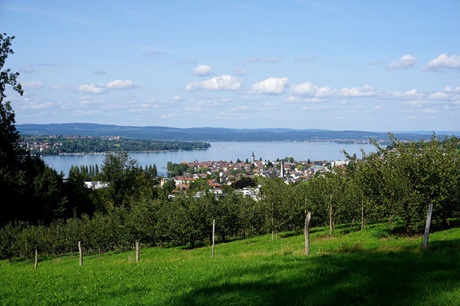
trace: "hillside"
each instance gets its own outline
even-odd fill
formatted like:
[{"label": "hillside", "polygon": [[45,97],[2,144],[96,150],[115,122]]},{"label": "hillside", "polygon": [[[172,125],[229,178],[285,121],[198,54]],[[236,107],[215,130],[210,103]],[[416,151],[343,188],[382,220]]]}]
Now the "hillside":
[{"label": "hillside", "polygon": [[[346,130],[344,131],[320,130],[316,129],[282,129],[278,128],[260,129],[242,129],[220,128],[205,127],[189,128],[181,128],[157,126],[123,126],[87,123],[67,123],[63,124],[19,124],[16,126],[19,132],[24,135],[68,135],[91,136],[120,136],[124,137],[161,140],[190,141],[340,141],[345,142],[366,141],[370,138],[374,138],[380,140],[387,140],[388,136],[386,132],[375,132]],[[416,140],[429,137],[431,132],[418,131],[420,132],[394,132],[395,136],[402,140]],[[460,132],[439,132],[438,135],[460,135]]]},{"label": "hillside", "polygon": [[179,248],[157,248],[141,249],[140,260],[137,264],[133,252],[84,256],[84,265],[80,268],[78,255],[55,258],[40,258],[37,270],[33,269],[33,260],[7,262],[1,260],[0,299],[2,305],[64,305],[75,304],[98,305],[341,305],[460,305],[460,228],[432,233],[430,237],[430,247],[426,252],[420,249],[421,237],[394,237],[385,225],[370,225],[364,232],[348,226],[339,227],[334,236],[328,237],[326,228],[312,228],[311,255],[303,255],[303,236],[293,233],[285,233],[273,242],[269,235],[216,245],[216,258],[211,258],[211,247],[207,246],[191,250]]}]

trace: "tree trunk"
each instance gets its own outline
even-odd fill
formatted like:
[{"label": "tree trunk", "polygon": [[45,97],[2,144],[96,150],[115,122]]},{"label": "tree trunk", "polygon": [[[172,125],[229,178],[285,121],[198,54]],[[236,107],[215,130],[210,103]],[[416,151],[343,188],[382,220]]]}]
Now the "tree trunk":
[{"label": "tree trunk", "polygon": [[362,198],[361,217],[361,231],[365,230],[364,229],[364,202]]},{"label": "tree trunk", "polygon": [[139,252],[140,246],[139,248],[139,243],[140,242],[136,241],[136,263],[139,262]]}]

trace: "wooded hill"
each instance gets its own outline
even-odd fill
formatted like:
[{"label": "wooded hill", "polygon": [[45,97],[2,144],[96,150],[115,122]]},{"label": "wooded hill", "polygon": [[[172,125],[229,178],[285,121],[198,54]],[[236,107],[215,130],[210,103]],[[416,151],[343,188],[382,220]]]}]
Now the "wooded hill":
[{"label": "wooded hill", "polygon": [[[17,130],[23,135],[70,135],[93,136],[118,136],[141,139],[171,140],[184,141],[333,141],[346,142],[363,141],[367,142],[370,138],[384,141],[388,140],[388,132],[352,131],[354,130],[337,131],[314,129],[283,129],[279,128],[259,129],[243,129],[221,128],[206,127],[188,128],[181,128],[157,126],[124,126],[84,123],[66,123],[64,124],[17,124]],[[417,140],[429,138],[433,131],[426,132],[392,132],[399,140]],[[460,135],[460,132],[450,132],[437,132],[438,135]]]}]

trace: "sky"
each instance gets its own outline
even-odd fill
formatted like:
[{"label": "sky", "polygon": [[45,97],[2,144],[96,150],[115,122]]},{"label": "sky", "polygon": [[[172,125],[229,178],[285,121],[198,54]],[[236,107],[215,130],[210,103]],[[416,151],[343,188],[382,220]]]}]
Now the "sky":
[{"label": "sky", "polygon": [[14,37],[12,48],[15,54],[9,56],[4,67],[20,73],[19,80],[25,90],[22,97],[8,90],[8,98],[15,112],[17,124],[36,123],[94,123],[134,126],[257,128],[280,128],[377,131],[460,131],[460,0],[391,0],[387,1],[347,0],[244,0],[94,1],[0,0],[0,31]]}]

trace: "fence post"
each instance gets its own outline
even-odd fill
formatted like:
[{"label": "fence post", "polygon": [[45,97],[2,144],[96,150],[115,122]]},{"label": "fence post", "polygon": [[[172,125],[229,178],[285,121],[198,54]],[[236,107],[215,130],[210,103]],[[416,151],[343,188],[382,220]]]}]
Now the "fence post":
[{"label": "fence post", "polygon": [[212,230],[212,258],[214,258],[215,242],[215,219],[213,219]]},{"label": "fence post", "polygon": [[38,249],[35,249],[35,258],[34,269],[37,269],[38,265]]},{"label": "fence post", "polygon": [[83,266],[83,256],[81,244],[81,241],[78,241],[79,257],[79,265],[82,266]]},{"label": "fence post", "polygon": [[332,236],[334,230],[333,219],[333,215],[332,198],[332,193],[330,196],[329,217],[329,225],[330,231],[329,229],[330,234],[328,235]]},{"label": "fence post", "polygon": [[311,218],[311,212],[308,212],[306,215],[304,228],[305,242],[305,255],[309,255],[310,249],[310,244],[309,229],[309,225]]},{"label": "fence post", "polygon": [[423,248],[427,248],[428,246],[428,240],[430,228],[431,222],[432,213],[433,209],[433,203],[430,203],[429,206],[427,216],[425,229],[424,233]]},{"label": "fence post", "polygon": [[139,243],[140,242],[136,241],[136,263],[139,262]]}]

